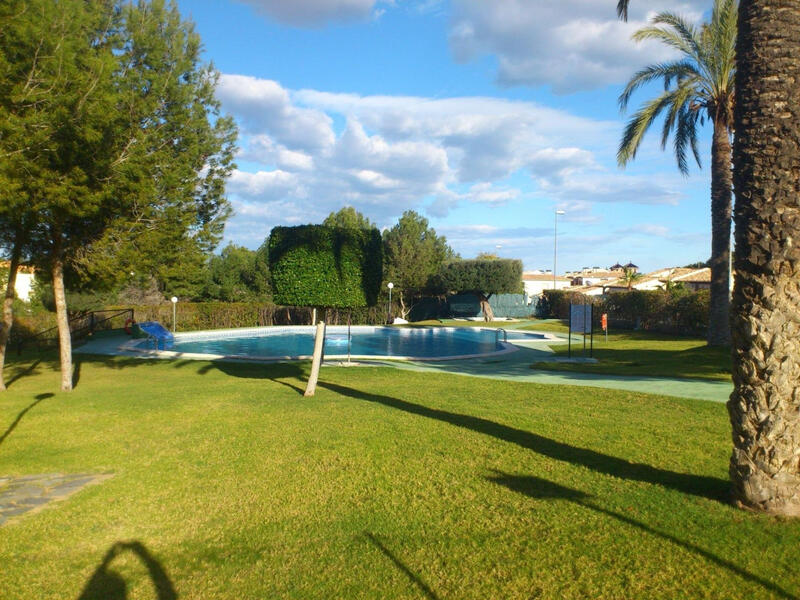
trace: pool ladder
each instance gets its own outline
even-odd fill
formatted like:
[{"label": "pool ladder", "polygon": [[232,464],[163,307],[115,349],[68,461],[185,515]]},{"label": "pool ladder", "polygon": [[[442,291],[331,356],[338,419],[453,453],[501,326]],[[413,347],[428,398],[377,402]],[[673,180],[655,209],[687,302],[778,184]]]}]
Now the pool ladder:
[{"label": "pool ladder", "polygon": [[499,343],[499,335],[501,331],[503,334],[503,340],[506,344],[507,342],[507,331],[503,328],[497,328],[496,331],[496,344]]}]

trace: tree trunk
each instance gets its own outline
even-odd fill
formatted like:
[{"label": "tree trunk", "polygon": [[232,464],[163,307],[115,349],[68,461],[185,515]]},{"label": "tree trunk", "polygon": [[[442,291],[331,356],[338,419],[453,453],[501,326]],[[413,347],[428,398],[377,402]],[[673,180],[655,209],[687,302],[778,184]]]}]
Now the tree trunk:
[{"label": "tree trunk", "polygon": [[59,339],[61,374],[61,391],[72,391],[72,376],[71,337],[70,333],[64,284],[63,269],[63,261],[59,258],[55,258],[52,265],[52,276],[54,299],[56,309]]},{"label": "tree trunk", "polygon": [[13,322],[13,303],[15,296],[15,285],[21,254],[21,247],[16,243],[11,254],[10,266],[7,285],[2,308],[2,324],[0,324],[0,391],[6,391],[3,372],[7,347]]},{"label": "tree trunk", "polygon": [[490,322],[494,320],[494,316],[493,311],[489,303],[488,297],[479,292],[478,296],[480,303],[481,310],[483,311],[484,317],[484,322]]},{"label": "tree trunk", "polygon": [[406,307],[404,299],[404,292],[397,295],[399,296],[400,308],[400,315],[402,319],[407,320],[409,310]]},{"label": "tree trunk", "polygon": [[711,207],[712,247],[710,263],[711,275],[708,344],[714,346],[722,346],[730,344],[730,324],[729,320],[730,298],[730,249],[732,184],[731,161],[731,147],[728,129],[722,119],[715,119],[714,126],[711,165]]},{"label": "tree trunk", "polygon": [[750,509],[788,516],[800,516],[800,238],[800,206],[798,202],[800,174],[800,3],[796,0],[741,0],[737,54],[734,166],[736,196],[736,221],[735,286],[732,304],[733,378],[735,387],[728,404],[734,446],[730,467],[735,502]]}]

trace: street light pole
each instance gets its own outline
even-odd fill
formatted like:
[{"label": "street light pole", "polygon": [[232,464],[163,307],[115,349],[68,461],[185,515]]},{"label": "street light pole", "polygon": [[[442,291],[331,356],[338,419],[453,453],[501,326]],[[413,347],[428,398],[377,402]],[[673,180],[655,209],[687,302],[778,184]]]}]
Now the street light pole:
[{"label": "street light pole", "polygon": [[176,331],[176,306],[178,301],[178,297],[172,296],[171,300],[173,307],[173,335]]},{"label": "street light pole", "polygon": [[556,290],[556,283],[557,261],[557,228],[558,216],[566,213],[562,210],[555,210],[554,229],[554,256],[553,279],[553,289]]},{"label": "street light pole", "polygon": [[389,291],[389,300],[387,310],[387,324],[391,324],[391,306],[392,290],[394,286],[395,285],[391,282],[387,283],[387,287]]}]

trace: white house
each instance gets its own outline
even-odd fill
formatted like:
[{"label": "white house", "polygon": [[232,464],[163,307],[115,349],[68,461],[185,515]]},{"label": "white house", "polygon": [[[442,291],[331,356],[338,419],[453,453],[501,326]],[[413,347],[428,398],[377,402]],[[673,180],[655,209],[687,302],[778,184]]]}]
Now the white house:
[{"label": "white house", "polygon": [[608,269],[603,269],[599,267],[585,267],[578,271],[565,272],[565,275],[572,279],[573,286],[594,286],[615,281],[623,275],[623,266],[616,265]]},{"label": "white house", "polygon": [[[631,289],[642,290],[651,290],[664,289],[668,282],[683,283],[688,289],[695,290],[710,287],[710,269],[680,268],[664,268],[644,275],[632,282]],[[628,291],[628,287],[623,278],[604,284],[604,293]]]},{"label": "white house", "polygon": [[[671,274],[670,281],[674,283],[682,283],[687,289],[695,291],[703,289],[710,289],[711,285],[711,272],[710,268],[703,268],[699,269],[676,269],[678,272]],[[731,277],[730,282],[731,290],[733,287],[733,277]]]},{"label": "white house", "polygon": [[[18,268],[15,286],[15,292],[18,298],[26,302],[30,301],[35,274],[33,268],[23,265]],[[6,270],[10,268],[10,263],[7,261],[0,261],[0,268],[6,269]],[[0,295],[5,294],[5,289],[0,290]]]},{"label": "white house", "polygon": [[524,289],[529,298],[539,297],[543,291],[547,289],[562,289],[570,287],[572,282],[570,278],[562,276],[554,276],[551,271],[527,271],[523,273],[522,278]]}]

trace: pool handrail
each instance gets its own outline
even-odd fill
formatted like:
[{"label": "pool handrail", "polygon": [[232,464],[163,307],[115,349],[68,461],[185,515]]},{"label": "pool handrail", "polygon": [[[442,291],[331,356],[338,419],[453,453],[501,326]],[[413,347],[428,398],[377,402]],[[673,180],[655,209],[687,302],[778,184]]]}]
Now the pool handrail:
[{"label": "pool handrail", "polygon": [[496,328],[495,332],[496,334],[496,343],[500,342],[499,341],[499,334],[502,330],[503,334],[503,341],[507,343],[508,338],[507,337],[507,331],[503,328]]}]

